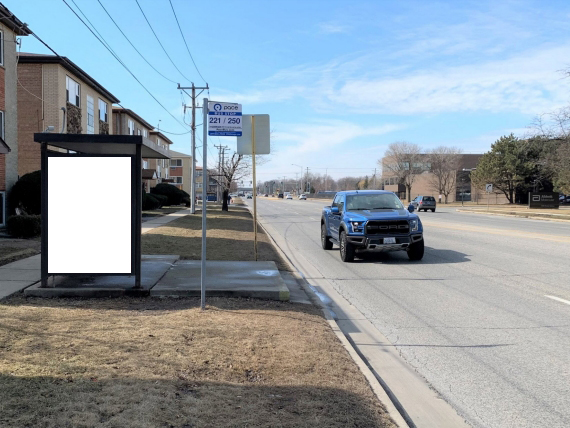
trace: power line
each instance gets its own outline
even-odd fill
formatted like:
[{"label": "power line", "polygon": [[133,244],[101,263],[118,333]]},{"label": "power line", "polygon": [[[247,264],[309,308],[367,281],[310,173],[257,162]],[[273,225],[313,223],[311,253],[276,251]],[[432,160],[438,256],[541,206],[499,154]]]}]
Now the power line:
[{"label": "power line", "polygon": [[185,45],[187,49],[189,55],[196,70],[202,79],[206,84],[208,86],[209,86],[204,78],[200,72],[197,66],[191,53],[182,30],[179,22],[174,8],[172,2],[172,0],[169,0],[173,13],[179,29],[181,35],[183,39]]},{"label": "power line", "polygon": [[117,28],[133,48],[150,67],[161,76],[165,79],[173,83],[177,83],[177,82],[171,79],[170,79],[163,74],[150,63],[144,56],[135,46],[126,35],[113,18],[101,2],[100,0],[97,0],[98,2],[106,13]]},{"label": "power line", "polygon": [[187,81],[191,81],[191,79],[187,78],[178,68],[169,55],[161,42],[149,21],[146,16],[141,6],[140,5],[138,0],[135,0],[148,25],[163,50],[170,61],[176,69]]},{"label": "power line", "polygon": [[[66,0],[62,0],[66,5],[94,36],[113,56],[131,75],[143,88],[173,119],[182,126],[186,127],[183,123],[178,120],[146,87],[134,74],[116,54],[110,49],[102,39],[97,36],[97,35],[67,2]],[[52,48],[47,47],[54,52]],[[46,45],[45,42],[41,41]],[[58,57],[60,56],[56,54]]]}]

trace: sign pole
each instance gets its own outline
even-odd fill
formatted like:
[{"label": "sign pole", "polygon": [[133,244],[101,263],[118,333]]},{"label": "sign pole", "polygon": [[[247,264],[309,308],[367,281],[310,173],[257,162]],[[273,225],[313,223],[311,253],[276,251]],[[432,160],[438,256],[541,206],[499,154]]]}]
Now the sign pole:
[{"label": "sign pole", "polygon": [[204,97],[203,104],[203,140],[202,144],[203,152],[203,163],[202,186],[202,238],[201,261],[201,309],[204,310],[206,302],[206,239],[207,217],[206,218],[207,210],[206,206],[207,204],[207,187],[208,183],[207,162],[207,148],[208,126],[208,99]]},{"label": "sign pole", "polygon": [[251,116],[252,136],[252,156],[253,178],[253,196],[254,218],[254,253],[255,261],[259,260],[258,259],[257,230],[257,219],[256,196],[256,154],[255,131],[255,116],[253,115]]}]

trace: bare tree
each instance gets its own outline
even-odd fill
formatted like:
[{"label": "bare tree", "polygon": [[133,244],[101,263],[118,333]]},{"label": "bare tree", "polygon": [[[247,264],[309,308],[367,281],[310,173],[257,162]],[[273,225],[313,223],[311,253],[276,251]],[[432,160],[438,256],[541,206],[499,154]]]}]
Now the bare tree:
[{"label": "bare tree", "polygon": [[385,171],[391,172],[393,176],[397,177],[398,181],[406,186],[408,201],[411,201],[411,189],[416,177],[423,169],[419,166],[422,160],[421,149],[417,144],[405,142],[394,142],[389,145],[384,155],[384,165],[381,160],[378,161],[379,165]]},{"label": "bare tree", "polygon": [[455,147],[450,147],[440,146],[431,150],[427,154],[427,160],[431,165],[430,170],[432,174],[430,174],[429,183],[431,189],[444,196],[445,203],[448,204],[448,197],[455,189],[457,182],[457,175],[461,157],[461,150]]}]

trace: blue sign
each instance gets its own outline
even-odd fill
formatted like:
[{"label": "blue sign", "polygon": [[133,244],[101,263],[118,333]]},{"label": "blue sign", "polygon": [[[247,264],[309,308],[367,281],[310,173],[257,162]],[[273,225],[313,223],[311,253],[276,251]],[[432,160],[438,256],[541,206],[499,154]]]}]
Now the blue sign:
[{"label": "blue sign", "polygon": [[242,104],[232,103],[208,102],[208,136],[242,136]]}]

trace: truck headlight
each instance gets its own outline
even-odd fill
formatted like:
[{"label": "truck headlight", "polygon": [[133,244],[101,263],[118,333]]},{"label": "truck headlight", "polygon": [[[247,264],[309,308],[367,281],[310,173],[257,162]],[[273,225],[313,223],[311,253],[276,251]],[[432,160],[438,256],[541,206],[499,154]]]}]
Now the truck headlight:
[{"label": "truck headlight", "polygon": [[353,221],[352,223],[351,221],[352,228],[354,232],[360,231],[359,230],[363,224],[363,222]]},{"label": "truck headlight", "polygon": [[419,226],[419,223],[417,219],[412,219],[414,220],[410,220],[410,225],[411,231],[417,231]]}]

